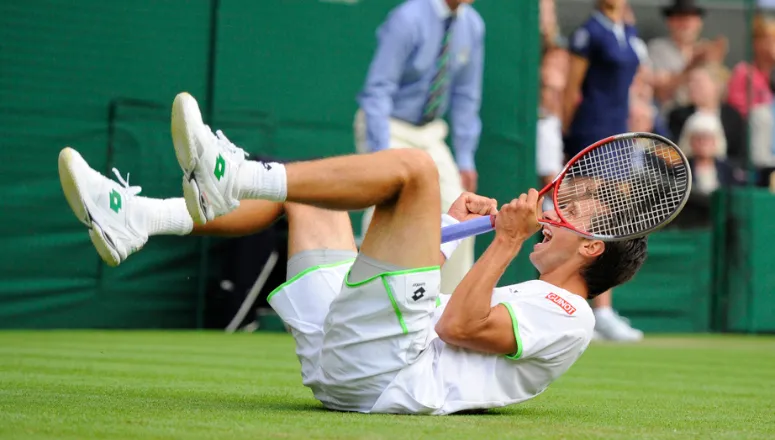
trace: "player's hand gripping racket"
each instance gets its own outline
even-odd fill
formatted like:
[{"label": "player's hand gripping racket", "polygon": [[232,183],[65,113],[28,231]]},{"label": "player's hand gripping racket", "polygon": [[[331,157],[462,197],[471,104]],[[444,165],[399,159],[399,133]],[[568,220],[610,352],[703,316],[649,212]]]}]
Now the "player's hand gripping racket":
[{"label": "player's hand gripping racket", "polygon": [[[685,205],[691,190],[691,170],[686,157],[674,143],[664,137],[649,133],[626,133],[604,139],[586,148],[570,160],[563,170],[538,194],[542,196],[550,191],[558,221],[542,218],[538,222],[565,228],[587,237],[607,241],[624,240],[643,236],[664,226],[674,219]],[[484,233],[494,229],[495,216],[486,216],[442,228],[442,243]]]}]

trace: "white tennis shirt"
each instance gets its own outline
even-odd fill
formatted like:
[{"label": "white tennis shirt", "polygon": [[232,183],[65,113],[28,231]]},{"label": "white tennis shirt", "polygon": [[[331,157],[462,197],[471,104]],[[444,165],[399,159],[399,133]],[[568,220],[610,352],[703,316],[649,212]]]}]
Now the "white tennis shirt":
[{"label": "white tennis shirt", "polygon": [[[501,407],[525,401],[539,395],[555,380],[565,373],[587,348],[592,338],[595,320],[591,309],[584,298],[539,280],[494,289],[492,305],[504,304],[511,314],[518,352],[510,356],[485,354],[448,345],[442,341],[432,332],[430,345],[415,363],[403,369],[381,395],[371,412],[412,413],[441,415],[467,410]],[[450,296],[441,294],[441,303],[434,314],[434,325],[441,316]]]}]

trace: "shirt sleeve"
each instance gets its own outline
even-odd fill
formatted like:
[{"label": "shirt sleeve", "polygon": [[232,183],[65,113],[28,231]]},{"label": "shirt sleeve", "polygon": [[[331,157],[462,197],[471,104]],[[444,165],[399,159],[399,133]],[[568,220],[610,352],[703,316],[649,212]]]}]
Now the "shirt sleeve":
[{"label": "shirt sleeve", "polygon": [[455,78],[452,87],[450,115],[453,132],[453,145],[455,150],[457,162],[460,170],[475,170],[475,155],[481,133],[481,120],[479,114],[481,104],[484,57],[484,26],[482,22],[481,34],[477,36],[477,40],[472,44],[470,60],[467,64]]},{"label": "shirt sleeve", "polygon": [[392,12],[377,31],[377,47],[368,72],[365,85],[358,98],[359,104],[365,114],[367,141],[368,148],[372,151],[388,149],[390,140],[389,119],[393,109],[393,97],[398,88],[399,83],[405,63],[411,53],[414,40],[411,22],[404,11],[400,9]]},{"label": "shirt sleeve", "polygon": [[648,49],[645,42],[640,38],[632,30],[633,36],[631,40],[632,47],[639,59],[641,65],[650,66],[652,65]]},{"label": "shirt sleeve", "polygon": [[553,293],[549,293],[543,296],[539,295],[527,297],[518,301],[510,301],[501,303],[507,308],[512,320],[514,334],[517,344],[517,352],[506,357],[516,360],[541,357],[547,359],[582,351],[586,348],[591,338],[591,334],[594,324],[590,317],[591,312],[578,310],[568,301],[561,296]]},{"label": "shirt sleeve", "polygon": [[592,45],[592,36],[589,30],[586,26],[580,26],[571,34],[569,41],[569,49],[571,53],[586,59],[590,58]]}]

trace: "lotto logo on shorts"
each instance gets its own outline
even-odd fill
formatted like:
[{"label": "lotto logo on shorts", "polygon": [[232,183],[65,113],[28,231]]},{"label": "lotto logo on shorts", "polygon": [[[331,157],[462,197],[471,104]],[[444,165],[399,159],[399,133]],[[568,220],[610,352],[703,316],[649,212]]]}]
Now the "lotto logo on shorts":
[{"label": "lotto logo on shorts", "polygon": [[553,293],[550,293],[545,297],[562,308],[568,315],[573,315],[577,309],[564,299],[558,295]]}]

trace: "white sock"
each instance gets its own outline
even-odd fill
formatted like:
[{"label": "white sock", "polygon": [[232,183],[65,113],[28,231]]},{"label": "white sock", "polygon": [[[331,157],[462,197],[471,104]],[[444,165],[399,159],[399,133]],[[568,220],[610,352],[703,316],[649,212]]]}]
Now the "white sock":
[{"label": "white sock", "polygon": [[599,307],[593,308],[593,312],[596,317],[597,318],[601,318],[603,319],[608,318],[614,316],[614,312],[612,308],[609,306],[602,306],[604,307]]},{"label": "white sock", "polygon": [[145,214],[146,218],[146,225],[148,229],[148,235],[187,235],[193,230],[193,222],[188,212],[183,198],[159,199],[155,199],[138,196],[134,200]]},{"label": "white sock", "polygon": [[235,184],[236,199],[262,199],[279,202],[285,201],[287,194],[287,185],[286,170],[283,164],[273,162],[269,163],[250,161],[245,161],[239,167]]}]

